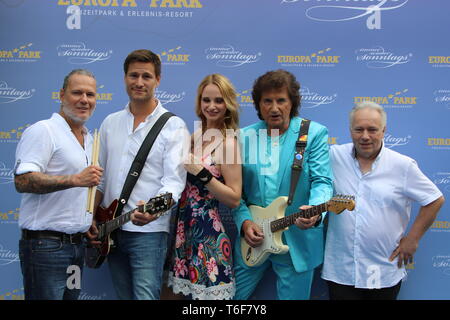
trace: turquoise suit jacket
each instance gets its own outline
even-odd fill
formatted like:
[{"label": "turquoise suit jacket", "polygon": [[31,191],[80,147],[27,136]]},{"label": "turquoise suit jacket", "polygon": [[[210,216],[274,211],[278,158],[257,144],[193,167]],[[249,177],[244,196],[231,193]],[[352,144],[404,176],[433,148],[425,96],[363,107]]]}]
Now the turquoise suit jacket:
[{"label": "turquoise suit jacket", "polygon": [[[293,203],[286,208],[285,216],[299,211],[298,207],[302,205],[317,205],[328,201],[331,197],[333,192],[332,183],[332,172],[329,161],[328,129],[316,122],[311,121],[309,129],[307,145],[304,155],[303,170],[297,185]],[[245,220],[252,220],[247,205],[255,205],[265,207],[264,177],[261,173],[264,167],[259,160],[258,152],[265,142],[259,138],[264,135],[260,133],[259,129],[268,129],[265,120],[241,129],[240,137],[242,158],[243,194],[240,205],[232,211],[239,233]],[[301,272],[313,269],[323,262],[324,240],[323,226],[322,223],[318,226],[303,231],[293,224],[284,233],[284,240],[289,247],[289,252],[296,271]],[[301,118],[295,117],[291,119],[289,128],[285,133],[286,137],[283,146],[279,150],[278,184],[279,196],[288,196],[290,187],[291,171],[295,148],[295,143],[298,138],[300,128]],[[237,237],[234,249],[234,255],[235,263],[239,263],[245,267],[250,268],[245,265],[242,259],[240,245],[240,237]]]}]

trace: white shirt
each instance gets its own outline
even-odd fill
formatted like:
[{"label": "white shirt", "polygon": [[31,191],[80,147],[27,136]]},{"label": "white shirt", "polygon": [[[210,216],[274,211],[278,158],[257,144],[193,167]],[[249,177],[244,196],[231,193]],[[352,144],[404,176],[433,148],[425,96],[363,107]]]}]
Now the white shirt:
[{"label": "white shirt", "polygon": [[[100,128],[100,145],[99,164],[105,170],[102,177],[102,181],[98,188],[104,195],[102,205],[104,207],[108,207],[112,201],[119,198],[129,170],[134,159],[147,134],[160,116],[167,111],[158,100],[158,105],[152,113],[133,132],[134,118],[127,104],[125,109],[109,115],[103,122]],[[183,164],[184,151],[189,150],[189,146],[190,138],[188,130],[183,120],[178,117],[171,117],[164,126],[153,144],[139,178],[132,192],[123,212],[127,212],[133,210],[139,200],[147,201],[151,198],[169,191],[177,202],[185,186],[186,174]],[[170,215],[167,214],[144,226],[135,226],[130,222],[125,224],[121,229],[136,232],[169,232]]]},{"label": "white shirt", "polygon": [[398,257],[390,263],[389,258],[404,235],[410,219],[411,205],[412,201],[417,201],[422,207],[439,198],[442,194],[439,190],[421,171],[414,160],[395,151],[382,147],[380,154],[372,165],[372,170],[364,174],[360,171],[359,163],[354,156],[354,148],[352,143],[338,146],[332,146],[330,150],[330,157],[334,175],[335,193],[356,196],[355,202],[356,206],[354,211],[344,211],[338,215],[330,213],[329,218],[322,278],[341,284],[354,286],[358,288],[380,288],[391,287],[395,285],[406,276],[405,267],[397,268]]},{"label": "white shirt", "polygon": [[[66,175],[77,174],[90,165],[92,149],[92,137],[87,132],[84,136],[84,149],[79,143],[65,119],[55,112],[50,119],[39,121],[25,130],[18,144],[16,152],[16,162],[15,175],[31,172],[39,172],[50,175]],[[87,188],[77,187],[45,194],[24,193],[22,196],[19,221],[19,228],[33,230],[52,230],[70,234],[87,231],[92,223],[92,215],[86,212],[87,202]]]}]

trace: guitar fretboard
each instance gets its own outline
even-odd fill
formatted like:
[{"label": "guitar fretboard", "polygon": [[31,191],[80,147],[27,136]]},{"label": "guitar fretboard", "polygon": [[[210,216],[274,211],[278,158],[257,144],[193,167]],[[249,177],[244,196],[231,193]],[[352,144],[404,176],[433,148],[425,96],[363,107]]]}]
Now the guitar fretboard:
[{"label": "guitar fretboard", "polygon": [[149,202],[145,205],[140,205],[136,208],[132,210],[120,215],[113,219],[102,224],[98,226],[99,231],[98,238],[101,239],[108,235],[115,230],[127,223],[131,220],[131,215],[136,209],[140,212],[148,212],[152,214],[158,214],[163,212],[169,209],[170,200],[172,194],[170,193],[165,196],[155,199]]},{"label": "guitar fretboard", "polygon": [[323,212],[327,211],[328,202],[312,207],[308,209],[302,210],[291,215],[275,220],[271,222],[271,231],[274,232],[281,230],[290,226],[294,224],[296,219],[301,217],[302,218],[310,218],[317,215],[321,214]]}]

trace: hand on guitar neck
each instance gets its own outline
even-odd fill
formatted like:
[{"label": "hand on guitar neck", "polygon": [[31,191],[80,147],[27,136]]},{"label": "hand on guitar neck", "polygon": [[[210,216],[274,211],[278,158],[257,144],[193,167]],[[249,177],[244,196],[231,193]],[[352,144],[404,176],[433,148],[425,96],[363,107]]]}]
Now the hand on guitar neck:
[{"label": "hand on guitar neck", "polygon": [[[151,214],[148,212],[143,213],[138,211],[138,208],[131,213],[130,221],[135,225],[140,226],[145,225],[159,218],[159,215]],[[98,248],[102,243],[102,241],[99,241],[98,238],[99,231],[97,227],[97,223],[94,216],[90,229],[86,232],[86,236],[89,242],[90,246]],[[96,201],[95,212],[101,200],[97,202],[97,200],[102,198],[102,195],[96,198]],[[140,200],[137,204],[138,207],[144,205],[145,205],[145,201]],[[168,204],[168,208],[172,207],[174,200],[170,198],[170,203]]]},{"label": "hand on guitar neck", "polygon": [[[315,225],[320,216],[321,215],[316,215],[309,218],[304,218],[300,217],[295,220],[295,225],[299,228],[303,230],[309,229]],[[311,208],[312,208],[312,206],[304,205],[299,207],[300,210],[305,210]]]},{"label": "hand on guitar neck", "polygon": [[[142,226],[154,221],[160,217],[157,215],[153,215],[147,212],[141,213],[143,212],[140,212],[136,209],[131,215],[131,221],[134,225],[138,226]],[[137,206],[141,206],[145,204],[145,201],[141,200],[137,202]]]}]

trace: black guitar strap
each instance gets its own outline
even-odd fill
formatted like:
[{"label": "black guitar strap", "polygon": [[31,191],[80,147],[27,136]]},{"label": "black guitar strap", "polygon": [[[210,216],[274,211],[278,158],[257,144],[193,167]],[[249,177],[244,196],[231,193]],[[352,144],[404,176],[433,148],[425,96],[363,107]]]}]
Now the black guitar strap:
[{"label": "black guitar strap", "polygon": [[116,212],[116,216],[122,214],[123,209],[128,200],[135,185],[138,179],[143,168],[150,150],[156,139],[159,133],[167,121],[171,117],[175,115],[171,112],[167,112],[162,115],[159,118],[155,123],[147,135],[140,148],[131,166],[129,171],[120,196],[119,201]]},{"label": "black guitar strap", "polygon": [[292,203],[298,181],[302,171],[303,167],[303,160],[304,154],[307,144],[308,135],[309,127],[311,121],[307,119],[302,119],[299,135],[295,147],[294,160],[291,169],[291,177],[290,190],[288,200],[288,206]]}]

